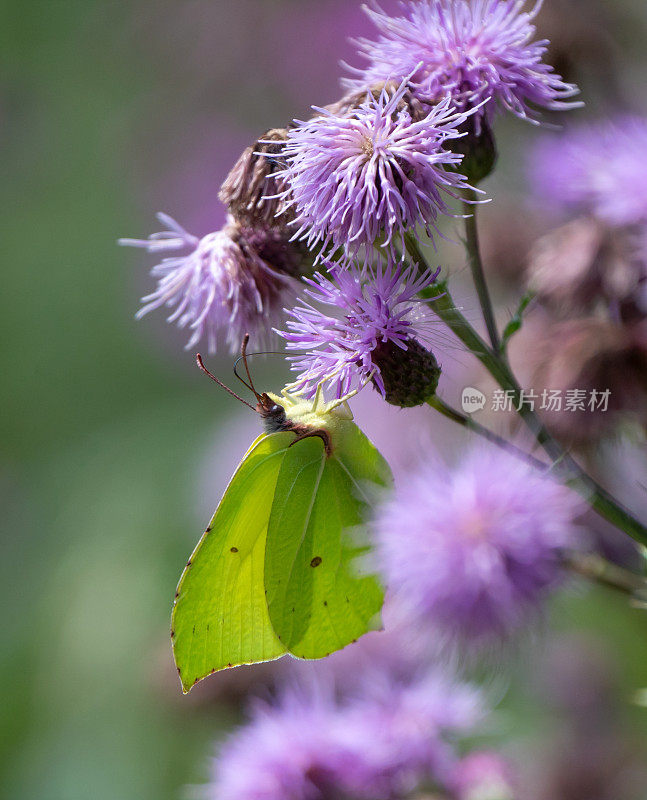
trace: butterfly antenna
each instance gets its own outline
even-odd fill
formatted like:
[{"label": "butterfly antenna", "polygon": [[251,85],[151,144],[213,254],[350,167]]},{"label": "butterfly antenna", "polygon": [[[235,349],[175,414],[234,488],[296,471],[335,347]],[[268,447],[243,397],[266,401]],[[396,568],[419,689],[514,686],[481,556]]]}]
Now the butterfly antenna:
[{"label": "butterfly antenna", "polygon": [[[248,386],[254,394],[258,401],[260,402],[261,398],[259,394],[255,388],[251,376],[248,364],[247,355],[247,347],[249,342],[250,336],[248,332],[244,337],[242,345],[241,356],[249,382]],[[244,379],[242,383],[245,383]]]},{"label": "butterfly antenna", "polygon": [[227,391],[231,395],[238,400],[254,411],[257,411],[253,406],[234,392],[211,373],[204,365],[201,355],[198,353],[196,356],[196,362],[200,370],[203,372],[221,387]]}]

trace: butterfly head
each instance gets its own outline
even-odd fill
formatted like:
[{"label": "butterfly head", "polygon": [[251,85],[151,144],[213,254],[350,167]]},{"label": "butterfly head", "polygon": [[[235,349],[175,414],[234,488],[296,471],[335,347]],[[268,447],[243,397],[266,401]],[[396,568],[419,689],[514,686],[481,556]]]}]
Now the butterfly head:
[{"label": "butterfly head", "polygon": [[266,393],[262,393],[258,399],[256,410],[261,417],[266,433],[273,433],[286,430],[290,428],[285,409],[282,405],[274,400]]}]

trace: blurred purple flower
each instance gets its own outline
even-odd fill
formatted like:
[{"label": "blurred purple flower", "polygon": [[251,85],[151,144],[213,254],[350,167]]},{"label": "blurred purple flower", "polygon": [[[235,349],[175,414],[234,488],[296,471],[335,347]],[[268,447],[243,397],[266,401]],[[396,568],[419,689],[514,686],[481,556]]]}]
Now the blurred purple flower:
[{"label": "blurred purple flower", "polygon": [[231,736],[222,748],[214,764],[213,777],[207,796],[216,800],[298,800],[317,797],[317,789],[310,779],[312,771],[333,761],[337,756],[337,747],[331,734],[337,725],[332,697],[313,690],[307,695],[293,691],[283,693],[279,703],[272,705],[258,703],[254,706],[251,721]]},{"label": "blurred purple flower", "polygon": [[377,556],[391,593],[420,624],[431,625],[451,641],[477,645],[487,644],[515,631],[561,577],[560,550],[578,545],[578,535],[572,521],[580,506],[573,493],[507,454],[476,449],[453,471],[433,462],[425,463],[404,482],[395,497],[380,509],[376,521]]},{"label": "blurred purple flower", "polygon": [[591,214],[614,226],[624,226],[647,222],[647,169],[644,156],[647,146],[647,118],[635,116],[626,116],[576,127],[567,132],[544,138],[532,152],[530,166],[530,181],[535,191],[549,203]]},{"label": "blurred purple flower", "polygon": [[385,389],[380,369],[374,355],[380,343],[391,343],[404,352],[414,340],[427,338],[432,316],[416,298],[417,293],[432,283],[438,274],[428,270],[419,275],[416,265],[391,264],[371,270],[361,270],[355,266],[343,270],[336,266],[329,267],[330,279],[317,272],[313,280],[305,279],[310,288],[304,290],[316,303],[334,311],[334,317],[304,299],[292,310],[286,324],[287,331],[277,331],[286,341],[288,350],[306,350],[306,355],[290,356],[293,370],[300,373],[295,383],[296,389],[312,396],[321,382],[332,388],[336,398],[346,395],[356,381],[363,382],[372,379],[383,396]]},{"label": "blurred purple flower", "polygon": [[466,120],[466,115],[456,113],[448,98],[440,102],[422,119],[414,121],[406,110],[398,107],[408,88],[405,79],[396,91],[384,87],[377,98],[369,91],[364,102],[347,115],[337,116],[328,110],[315,107],[318,116],[291,129],[283,153],[287,163],[285,170],[277,174],[289,185],[284,199],[296,216],[297,237],[305,239],[310,247],[321,245],[323,253],[345,248],[349,256],[355,255],[363,245],[369,249],[375,242],[393,251],[393,239],[420,224],[426,227],[430,235],[438,214],[448,212],[440,190],[453,194],[466,186],[465,176],[444,169],[457,167],[462,157],[445,149],[446,143],[463,135],[456,128]]},{"label": "blurred purple flower", "polygon": [[[171,254],[150,270],[158,281],[157,290],[142,299],[144,305],[137,314],[137,318],[165,305],[174,309],[168,320],[193,331],[185,349],[189,349],[205,338],[210,352],[215,352],[219,333],[224,335],[232,352],[238,352],[244,335],[249,332],[259,345],[265,341],[272,328],[282,317],[282,306],[294,299],[296,283],[291,276],[298,271],[298,263],[290,263],[284,243],[276,242],[277,231],[243,228],[230,216],[222,230],[207,235],[201,239],[190,234],[169,216],[159,213],[158,218],[168,230],[153,234],[147,240],[121,239],[119,244],[142,248],[153,254]],[[174,254],[185,250],[183,255]]]},{"label": "blurred purple flower", "polygon": [[[567,100],[579,92],[576,86],[565,83],[543,59],[548,42],[532,40],[536,30],[532,23],[541,5],[541,0],[528,12],[523,10],[525,0],[422,0],[405,5],[405,16],[390,17],[377,6],[364,8],[380,33],[376,42],[361,37],[357,42],[361,56],[369,63],[365,68],[350,68],[356,77],[343,81],[346,87],[353,89],[369,86],[378,81],[412,75],[410,80],[421,98],[436,100],[451,94],[453,108],[465,110],[492,99],[500,106],[522,118],[534,120],[534,106],[559,111],[581,105]],[[479,112],[480,116],[493,114],[495,104],[489,103]]]},{"label": "blurred purple flower", "polygon": [[457,765],[451,784],[457,800],[514,800],[513,778],[511,768],[498,753],[487,751],[478,751],[468,755]]},{"label": "blurred purple flower", "polygon": [[366,675],[372,691],[341,700],[336,699],[332,685],[312,682],[307,687],[285,690],[275,705],[256,705],[250,722],[231,737],[222,749],[214,765],[214,777],[208,796],[218,800],[306,800],[325,797],[393,797],[409,792],[425,780],[440,782],[451,779],[457,760],[450,743],[452,738],[472,731],[483,718],[484,708],[480,694],[471,687],[460,685],[440,674],[432,674],[408,684],[390,680],[376,671]]}]

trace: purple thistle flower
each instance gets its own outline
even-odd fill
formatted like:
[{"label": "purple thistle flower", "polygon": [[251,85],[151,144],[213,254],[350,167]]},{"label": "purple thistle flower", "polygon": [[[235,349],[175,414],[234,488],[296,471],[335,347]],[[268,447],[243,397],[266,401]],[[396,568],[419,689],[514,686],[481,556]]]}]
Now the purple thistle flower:
[{"label": "purple thistle flower", "polygon": [[454,471],[429,461],[408,477],[394,498],[383,506],[376,520],[377,553],[381,568],[393,597],[415,619],[434,628],[449,639],[468,644],[488,644],[519,629],[550,589],[556,586],[562,576],[561,550],[578,546],[578,533],[572,522],[580,506],[577,498],[567,489],[508,454],[475,449]]},{"label": "purple thistle flower", "polygon": [[306,350],[306,355],[290,356],[293,371],[300,373],[294,384],[296,390],[311,398],[320,382],[332,390],[338,399],[347,394],[355,384],[372,380],[379,391],[385,396],[385,384],[375,355],[380,343],[390,343],[403,352],[407,351],[414,340],[427,339],[432,320],[422,303],[416,300],[416,295],[435,280],[439,272],[428,270],[418,276],[416,264],[406,267],[401,263],[391,264],[372,270],[361,270],[355,266],[345,269],[329,266],[330,279],[317,272],[313,279],[303,279],[310,287],[304,291],[318,306],[304,299],[290,312],[285,331],[277,331],[287,342],[287,350]]},{"label": "purple thistle flower", "polygon": [[190,234],[169,216],[161,213],[157,217],[169,229],[152,235],[146,240],[120,239],[119,244],[142,248],[153,254],[171,254],[150,270],[158,281],[157,290],[142,299],[144,305],[137,314],[137,318],[165,305],[174,309],[168,320],[193,331],[185,349],[191,348],[204,338],[210,352],[215,352],[218,333],[224,333],[231,352],[238,352],[244,335],[249,331],[258,343],[265,342],[275,323],[281,319],[283,305],[294,298],[296,283],[291,276],[298,272],[298,261],[290,262],[286,253],[286,242],[275,241],[281,234],[274,230],[245,229],[230,216],[222,230],[207,235],[201,239]]},{"label": "purple thistle flower", "polygon": [[591,214],[612,226],[624,226],[647,222],[647,169],[644,158],[647,147],[647,118],[629,116],[576,127],[562,134],[546,137],[533,151],[530,166],[530,175],[533,186],[540,196],[549,203]]},{"label": "purple thistle flower", "polygon": [[452,743],[461,736],[474,732],[485,716],[483,697],[475,688],[465,684],[458,684],[441,671],[432,671],[409,682],[392,681],[375,669],[365,674],[364,686],[369,687],[349,705],[341,731],[344,748],[344,783],[356,796],[380,797],[407,796],[424,780],[443,785],[448,784],[457,766]]},{"label": "purple thistle flower", "polygon": [[451,779],[458,763],[450,743],[452,738],[472,731],[483,719],[484,709],[480,694],[471,687],[457,684],[445,676],[433,674],[407,684],[387,680],[376,671],[367,676],[373,686],[372,693],[337,699],[332,685],[310,681],[307,688],[285,690],[274,705],[256,704],[250,722],[227,741],[214,764],[214,778],[206,796],[219,800],[317,800],[326,797],[347,797],[368,798],[401,796],[426,780],[440,782]]},{"label": "purple thistle flower", "polygon": [[536,29],[532,23],[543,2],[538,0],[531,11],[523,11],[524,0],[421,0],[404,5],[405,15],[400,17],[390,17],[376,5],[363,8],[381,34],[376,42],[363,38],[356,41],[360,54],[369,64],[364,68],[350,68],[357,77],[343,81],[350,90],[365,87],[385,78],[411,75],[410,82],[421,98],[433,101],[450,94],[454,108],[465,111],[491,99],[478,115],[492,115],[496,104],[522,118],[533,120],[533,106],[559,111],[575,107],[582,104],[567,100],[579,92],[576,86],[565,83],[543,60],[548,41],[532,41]]},{"label": "purple thistle flower", "polygon": [[407,110],[398,107],[408,87],[406,79],[394,92],[385,86],[377,98],[369,91],[364,102],[343,117],[315,106],[318,116],[291,129],[283,152],[286,168],[276,175],[286,181],[285,204],[295,212],[296,238],[304,238],[310,247],[321,245],[322,252],[333,252],[342,247],[352,257],[364,246],[369,250],[374,243],[379,243],[393,252],[393,239],[422,224],[430,234],[439,213],[448,211],[440,190],[453,194],[467,186],[465,177],[447,169],[457,167],[463,157],[445,149],[447,142],[463,135],[457,129],[468,115],[456,113],[449,98],[442,100],[422,119],[413,121]]}]

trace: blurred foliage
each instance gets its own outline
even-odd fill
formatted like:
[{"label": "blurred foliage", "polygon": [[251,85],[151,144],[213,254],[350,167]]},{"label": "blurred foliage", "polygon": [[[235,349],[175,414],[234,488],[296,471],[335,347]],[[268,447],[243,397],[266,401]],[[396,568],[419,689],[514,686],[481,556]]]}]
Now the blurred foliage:
[{"label": "blurred foliage", "polygon": [[[227,169],[218,158],[232,158],[258,132],[307,107],[307,71],[296,93],[275,77],[259,85],[258,68],[273,76],[267,25],[283,13],[298,14],[306,4],[270,2],[154,2],[150,0],[5,0],[0,3],[0,119],[3,288],[0,294],[0,346],[2,354],[0,496],[3,510],[1,576],[4,615],[0,654],[3,712],[0,716],[0,796],[13,800],[160,800],[182,797],[184,785],[203,781],[213,741],[232,722],[232,709],[181,697],[172,664],[167,631],[174,586],[220,489],[199,475],[220,411],[232,404],[194,373],[191,355],[182,353],[183,335],[167,328],[162,319],[134,322],[137,298],[147,287],[142,260],[115,248],[116,237],[152,231],[152,213],[162,205],[192,222],[222,213],[204,204]],[[555,619],[564,630],[588,629],[619,664],[619,697],[626,699],[647,682],[647,619],[605,593],[568,596]],[[543,733],[538,708],[519,679],[506,701],[509,729],[520,737]],[[197,188],[176,177],[195,148],[214,157],[199,167]],[[335,52],[312,68],[334,86]],[[647,731],[647,712],[626,705],[628,718],[644,735]],[[248,437],[233,445],[241,454],[258,429],[251,417]],[[215,368],[230,375],[230,359],[223,356]],[[237,28],[218,28],[218,12]],[[256,62],[245,70],[245,53],[255,52]],[[308,48],[307,31],[296,45]]]}]

